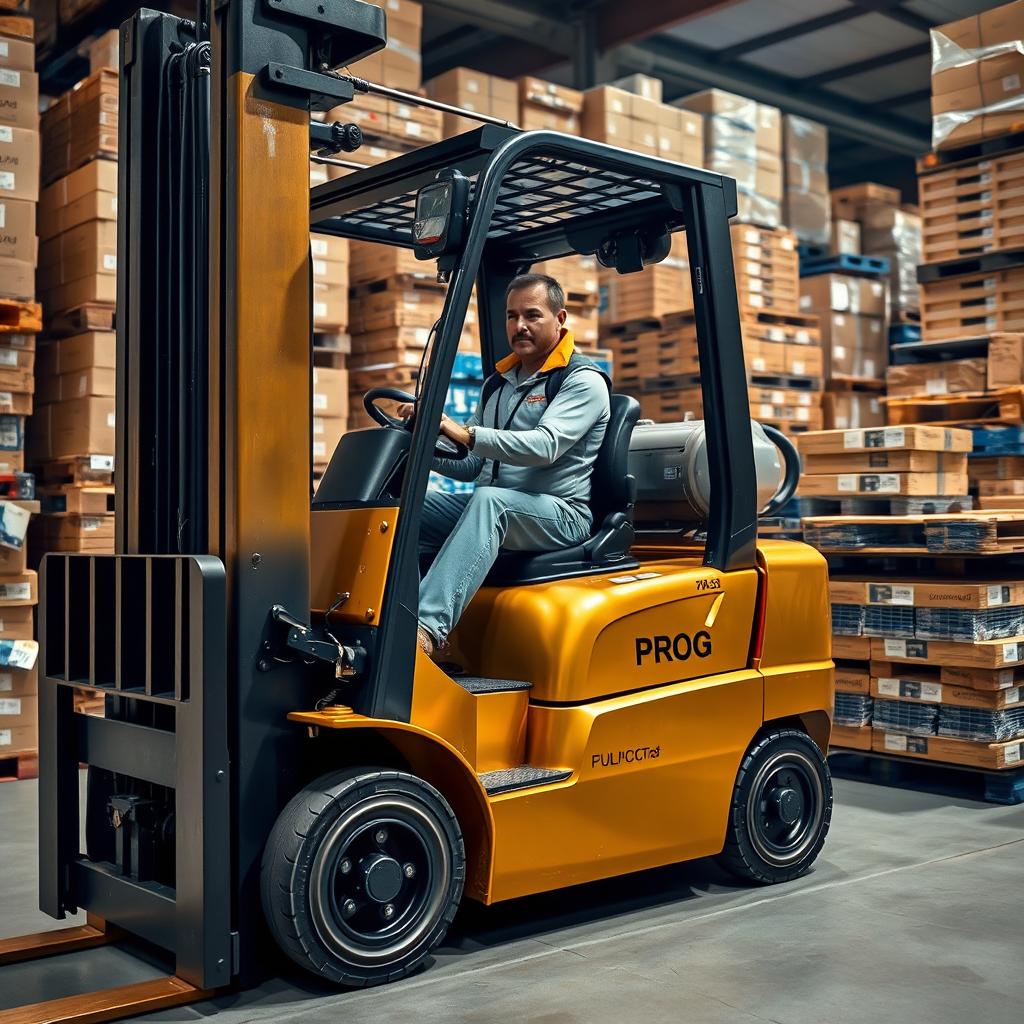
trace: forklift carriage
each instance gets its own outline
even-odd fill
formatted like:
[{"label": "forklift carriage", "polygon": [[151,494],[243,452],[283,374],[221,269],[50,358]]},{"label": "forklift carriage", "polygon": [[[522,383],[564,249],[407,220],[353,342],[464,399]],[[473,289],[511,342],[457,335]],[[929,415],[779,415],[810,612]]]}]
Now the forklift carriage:
[{"label": "forklift carriage", "polygon": [[[262,977],[282,949],[300,965],[340,984],[367,985],[409,974],[441,939],[464,893],[484,904],[710,854],[748,880],[779,882],[807,872],[826,838],[832,805],[826,750],[833,696],[825,561],[804,544],[757,540],[757,485],[728,222],[737,211],[734,180],[575,137],[487,126],[307,190],[310,111],[352,99],[352,82],[305,69],[315,54],[343,64],[383,45],[383,12],[351,0],[324,11],[301,0],[236,0],[214,8],[208,42],[194,23],[143,10],[122,27],[117,460],[117,555],[47,555],[40,573],[40,908],[55,918],[86,909],[87,929],[2,950],[7,960],[54,952],[129,932],[169,953],[175,970],[158,991],[106,993],[109,1014],[140,1012]],[[448,384],[473,286],[477,287],[484,366],[503,355],[506,285],[536,262],[580,252],[627,274],[666,257],[671,233],[685,229],[693,284],[710,492],[705,536],[634,529],[635,484],[627,465],[636,401],[613,395],[610,429],[594,470],[594,536],[576,550],[502,557],[451,638],[462,672],[436,665],[416,647],[419,521]],[[392,420],[366,398],[381,427],[346,433],[311,499],[311,317],[309,229],[417,250],[450,284],[418,383],[415,426]],[[76,714],[72,695],[83,687],[106,693],[106,718]],[[79,808],[78,765],[90,767],[84,812]]]}]

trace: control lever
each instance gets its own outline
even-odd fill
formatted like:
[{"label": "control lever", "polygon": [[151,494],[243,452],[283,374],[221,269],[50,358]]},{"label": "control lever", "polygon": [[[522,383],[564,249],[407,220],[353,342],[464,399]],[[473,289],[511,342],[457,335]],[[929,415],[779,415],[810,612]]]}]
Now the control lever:
[{"label": "control lever", "polygon": [[342,152],[354,152],[362,146],[363,136],[360,128],[357,124],[340,122],[326,123],[311,121],[310,126],[310,139],[311,147],[320,146],[317,152],[318,156],[329,156]]}]

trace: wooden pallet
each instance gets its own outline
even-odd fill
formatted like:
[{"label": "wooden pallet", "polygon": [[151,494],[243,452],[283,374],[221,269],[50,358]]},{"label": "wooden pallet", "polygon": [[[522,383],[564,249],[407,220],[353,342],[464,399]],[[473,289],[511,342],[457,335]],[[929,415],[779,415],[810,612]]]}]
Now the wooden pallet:
[{"label": "wooden pallet", "polygon": [[841,742],[847,735],[845,731],[839,735],[840,742],[829,746],[829,762],[834,776],[902,788],[935,790],[952,795],[978,797],[990,803],[1014,805],[1024,802],[1024,770],[1017,768],[993,770],[917,757],[910,754],[889,754],[865,749],[842,747]]},{"label": "wooden pallet", "polygon": [[112,305],[97,303],[89,303],[47,318],[47,335],[56,338],[71,336],[92,331],[109,331],[115,329],[116,317],[116,308]]},{"label": "wooden pallet", "polygon": [[37,495],[41,503],[41,512],[48,514],[69,514],[89,516],[100,516],[113,513],[115,492],[113,485],[89,485],[66,484],[41,486],[37,490]]},{"label": "wooden pallet", "polygon": [[34,750],[0,756],[0,782],[15,781],[27,779],[34,779],[38,777],[38,751]]},{"label": "wooden pallet", "polygon": [[106,485],[113,485],[114,469],[113,456],[91,456],[87,455],[57,459],[44,463],[39,472],[39,477],[47,484],[70,485],[101,484]]},{"label": "wooden pallet", "polygon": [[875,378],[864,378],[840,375],[832,375],[827,382],[827,390],[831,392],[858,392],[873,393],[885,391],[886,387],[886,381]]},{"label": "wooden pallet", "polygon": [[1024,424],[1024,387],[1014,387],[990,392],[968,392],[952,395],[922,396],[903,398],[898,397],[887,400],[888,417],[890,425],[898,426],[914,424],[971,425],[1002,424]]},{"label": "wooden pallet", "polygon": [[0,303],[0,334],[7,334],[11,333],[26,334],[37,333],[42,330],[42,308],[39,303],[2,299]]}]

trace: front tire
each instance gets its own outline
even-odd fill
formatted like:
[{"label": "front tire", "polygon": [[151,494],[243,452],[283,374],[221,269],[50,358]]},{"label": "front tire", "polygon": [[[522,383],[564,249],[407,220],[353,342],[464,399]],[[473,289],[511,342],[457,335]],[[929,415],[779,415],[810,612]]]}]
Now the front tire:
[{"label": "front tire", "polygon": [[744,757],[738,773],[730,809],[726,844],[718,859],[721,866],[738,877],[761,884],[771,884],[795,879],[808,871],[821,850],[829,829],[833,804],[832,780],[826,758],[811,738],[799,730],[781,729],[763,735],[754,742]]},{"label": "front tire", "polygon": [[460,828],[451,807],[434,787],[409,773],[358,768],[327,774],[300,791],[283,810],[270,834],[261,865],[261,900],[271,932],[283,951],[302,967],[337,984],[360,987],[396,980],[415,970],[442,939],[458,907],[465,881],[465,852]]}]

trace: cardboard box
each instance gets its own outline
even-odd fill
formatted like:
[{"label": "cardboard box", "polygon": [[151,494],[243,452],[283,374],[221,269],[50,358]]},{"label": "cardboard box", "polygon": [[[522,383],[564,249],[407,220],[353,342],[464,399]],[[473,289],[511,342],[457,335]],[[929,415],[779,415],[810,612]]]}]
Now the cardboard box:
[{"label": "cardboard box", "polygon": [[0,68],[5,68],[33,72],[35,68],[35,45],[33,41],[29,40],[0,36]]},{"label": "cardboard box", "polygon": [[802,474],[798,492],[803,496],[849,496],[860,495],[883,496],[915,496],[966,495],[968,488],[967,472],[958,473],[902,473],[894,472],[878,473]]},{"label": "cardboard box", "polygon": [[1024,664],[1024,637],[968,642],[929,640],[878,638],[871,638],[872,658],[895,662],[920,662],[931,664],[979,668],[991,670]]},{"label": "cardboard box", "polygon": [[654,101],[660,103],[663,99],[661,79],[642,74],[632,74],[608,83],[613,86]]},{"label": "cardboard box", "polygon": [[565,112],[580,114],[584,108],[584,96],[583,92],[553,83],[531,76],[525,76],[518,79],[520,103],[538,105]]},{"label": "cardboard box", "polygon": [[35,296],[35,260],[24,261],[0,258],[0,298],[8,298],[23,301],[32,301]]},{"label": "cardboard box", "polygon": [[40,299],[51,314],[59,313],[89,303],[115,304],[116,300],[116,274],[103,272],[79,278],[41,291]]},{"label": "cardboard box", "polygon": [[758,102],[756,114],[756,144],[759,152],[779,157],[783,150],[781,111],[776,107],[771,106]]},{"label": "cardboard box", "polygon": [[[347,238],[324,234],[312,233],[310,237],[310,244],[311,254],[313,258],[348,264],[350,260],[350,244]],[[383,246],[380,248],[392,248]]]},{"label": "cardboard box", "polygon": [[[329,417],[313,416],[313,436],[312,449],[314,466],[327,466],[346,428],[347,416],[347,411],[344,417]],[[343,404],[347,407],[348,398],[347,393]]]},{"label": "cardboard box", "polygon": [[884,471],[902,473],[912,472],[935,473],[967,473],[967,453],[926,451],[900,449],[862,452],[824,453],[802,454],[803,472],[807,474]]},{"label": "cardboard box", "polygon": [[38,201],[40,167],[39,136],[37,130],[0,125],[0,198],[33,202]]},{"label": "cardboard box", "polygon": [[313,285],[313,316],[315,328],[338,331],[347,329],[349,321],[348,287],[334,284],[328,284],[314,280]]},{"label": "cardboard box", "polygon": [[22,70],[0,67],[0,124],[35,131],[39,130],[39,77],[34,71]]},{"label": "cardboard box", "polygon": [[870,674],[866,668],[842,665],[837,665],[835,669],[835,689],[840,692],[861,694],[866,695],[870,692]]},{"label": "cardboard box", "polygon": [[105,274],[116,275],[117,237],[117,223],[110,220],[92,220],[76,226],[40,244],[39,257],[39,277],[41,288],[47,290],[88,276]]},{"label": "cardboard box", "polygon": [[934,395],[984,391],[986,387],[988,359],[978,357],[937,363],[925,363],[889,366],[886,372],[887,390],[890,396]]},{"label": "cardboard box", "polygon": [[0,576],[0,616],[4,615],[6,607],[25,607],[32,606],[38,603],[37,573],[28,569],[16,574]]},{"label": "cardboard box", "polygon": [[868,661],[870,657],[870,638],[861,636],[852,636],[832,635],[832,657],[837,660],[842,659],[856,661]]},{"label": "cardboard box", "polygon": [[952,764],[959,764],[991,769],[1002,769],[1018,766],[1021,762],[1024,742],[1018,740],[989,744],[936,736],[918,736],[890,733],[874,727],[872,733],[872,749],[881,752]]},{"label": "cardboard box", "polygon": [[321,417],[347,418],[349,381],[348,371],[344,369],[313,367],[313,410],[315,415]]},{"label": "cardboard box", "polygon": [[836,254],[861,255],[861,226],[857,221],[833,217],[831,231],[831,251]]},{"label": "cardboard box", "polygon": [[95,367],[40,379],[37,397],[41,404],[89,396],[114,397],[116,393],[116,371],[112,368],[101,368]]},{"label": "cardboard box", "polygon": [[888,289],[887,282],[839,274],[822,274],[803,278],[800,282],[801,293],[800,306],[801,310],[820,313],[830,311],[883,317],[888,315]]},{"label": "cardboard box", "polygon": [[33,417],[30,450],[37,459],[43,460],[90,454],[111,454],[114,450],[115,401],[109,397],[86,397],[72,399],[41,407]]},{"label": "cardboard box", "polygon": [[18,261],[35,263],[37,258],[36,217],[36,203],[14,199],[5,199],[0,202],[0,259],[10,259]]},{"label": "cardboard box", "polygon": [[820,317],[820,326],[825,372],[827,378],[851,378],[868,381],[884,379],[888,356],[888,344],[885,329],[885,321],[879,317],[860,316],[843,313],[826,313]]},{"label": "cardboard box", "polygon": [[[40,239],[45,240],[87,222],[95,220],[116,221],[117,215],[117,194],[101,191],[88,192],[67,205],[54,208],[49,207],[40,202],[37,225]],[[93,163],[107,163],[98,160]]]},{"label": "cardboard box", "polygon": [[[34,614],[32,606],[25,605],[18,607],[4,606],[0,608],[0,639],[24,639],[28,640],[34,638]],[[0,673],[0,693],[5,685],[4,677]],[[27,679],[35,670],[23,674]],[[12,676],[16,670],[9,670]]]},{"label": "cardboard box", "polygon": [[830,751],[836,748],[852,750],[871,750],[873,729],[870,725],[858,727],[833,724],[830,736],[829,747]]},{"label": "cardboard box", "polygon": [[879,429],[830,430],[804,433],[794,439],[802,456],[817,453],[872,452],[880,449],[889,450],[915,449],[924,451],[969,452],[973,450],[973,436],[969,430],[931,425],[911,425]]},{"label": "cardboard box", "polygon": [[42,346],[39,351],[39,368],[38,373],[40,377],[85,371],[97,367],[114,369],[116,365],[116,333],[112,331],[95,331],[77,335]]}]

